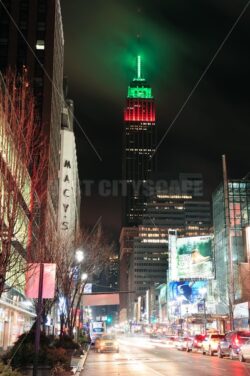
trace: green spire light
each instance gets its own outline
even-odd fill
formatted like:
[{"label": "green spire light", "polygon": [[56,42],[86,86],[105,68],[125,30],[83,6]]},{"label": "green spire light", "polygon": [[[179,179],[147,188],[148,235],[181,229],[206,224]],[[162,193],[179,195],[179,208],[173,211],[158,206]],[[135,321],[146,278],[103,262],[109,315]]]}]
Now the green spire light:
[{"label": "green spire light", "polygon": [[133,79],[133,81],[145,81],[144,77],[143,79],[142,76],[142,59],[141,55],[137,55],[136,62],[136,78]]},{"label": "green spire light", "polygon": [[141,77],[141,57],[139,54],[137,57],[137,79],[139,79],[140,81]]}]

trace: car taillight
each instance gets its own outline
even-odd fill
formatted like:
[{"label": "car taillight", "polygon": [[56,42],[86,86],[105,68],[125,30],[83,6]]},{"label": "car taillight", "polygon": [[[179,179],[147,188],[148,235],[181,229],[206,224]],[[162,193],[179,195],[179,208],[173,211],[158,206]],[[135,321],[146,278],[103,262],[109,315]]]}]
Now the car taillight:
[{"label": "car taillight", "polygon": [[238,345],[239,345],[239,339],[237,337],[235,340],[235,344]]}]

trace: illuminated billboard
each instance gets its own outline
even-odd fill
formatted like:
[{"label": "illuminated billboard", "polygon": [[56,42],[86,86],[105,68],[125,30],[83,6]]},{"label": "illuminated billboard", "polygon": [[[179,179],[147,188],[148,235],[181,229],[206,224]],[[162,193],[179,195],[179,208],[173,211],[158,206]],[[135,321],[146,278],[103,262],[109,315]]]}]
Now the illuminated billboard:
[{"label": "illuminated billboard", "polygon": [[181,300],[182,304],[194,304],[199,302],[202,298],[201,290],[208,287],[208,282],[206,281],[182,281],[177,282],[170,282],[168,285],[168,301],[170,302],[177,301],[177,302]]},{"label": "illuminated billboard", "polygon": [[175,264],[177,269],[175,275],[177,276],[177,280],[208,279],[213,278],[213,268],[212,245],[212,240],[211,236],[198,236],[194,237],[179,238],[177,239],[176,258],[177,260]]},{"label": "illuminated billboard", "polygon": [[200,312],[204,312],[204,295],[203,291],[208,289],[208,281],[198,280],[200,281],[189,281],[169,282],[168,287],[169,316],[180,316],[190,314],[196,314]]}]

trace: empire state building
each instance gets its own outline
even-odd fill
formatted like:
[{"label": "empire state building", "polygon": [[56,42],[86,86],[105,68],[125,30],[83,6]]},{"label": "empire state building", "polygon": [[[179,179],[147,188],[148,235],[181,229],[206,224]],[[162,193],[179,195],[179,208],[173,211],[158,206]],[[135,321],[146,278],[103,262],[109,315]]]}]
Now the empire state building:
[{"label": "empire state building", "polygon": [[142,75],[141,68],[141,56],[137,56],[137,65],[136,78],[133,79],[128,88],[128,92],[124,114],[123,143],[123,178],[127,183],[127,195],[124,201],[123,216],[123,222],[125,226],[135,226],[140,224],[143,213],[145,210],[145,194],[143,186],[151,177],[154,169],[154,156],[152,159],[156,146],[155,108],[155,102],[152,94],[152,90],[150,86]]}]

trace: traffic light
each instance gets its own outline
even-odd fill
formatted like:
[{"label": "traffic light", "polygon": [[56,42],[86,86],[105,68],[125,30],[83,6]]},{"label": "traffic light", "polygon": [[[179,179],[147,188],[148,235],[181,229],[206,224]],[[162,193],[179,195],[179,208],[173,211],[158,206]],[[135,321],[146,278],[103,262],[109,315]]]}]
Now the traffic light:
[{"label": "traffic light", "polygon": [[108,324],[112,323],[112,316],[108,316],[107,319],[107,323],[110,323]]}]

